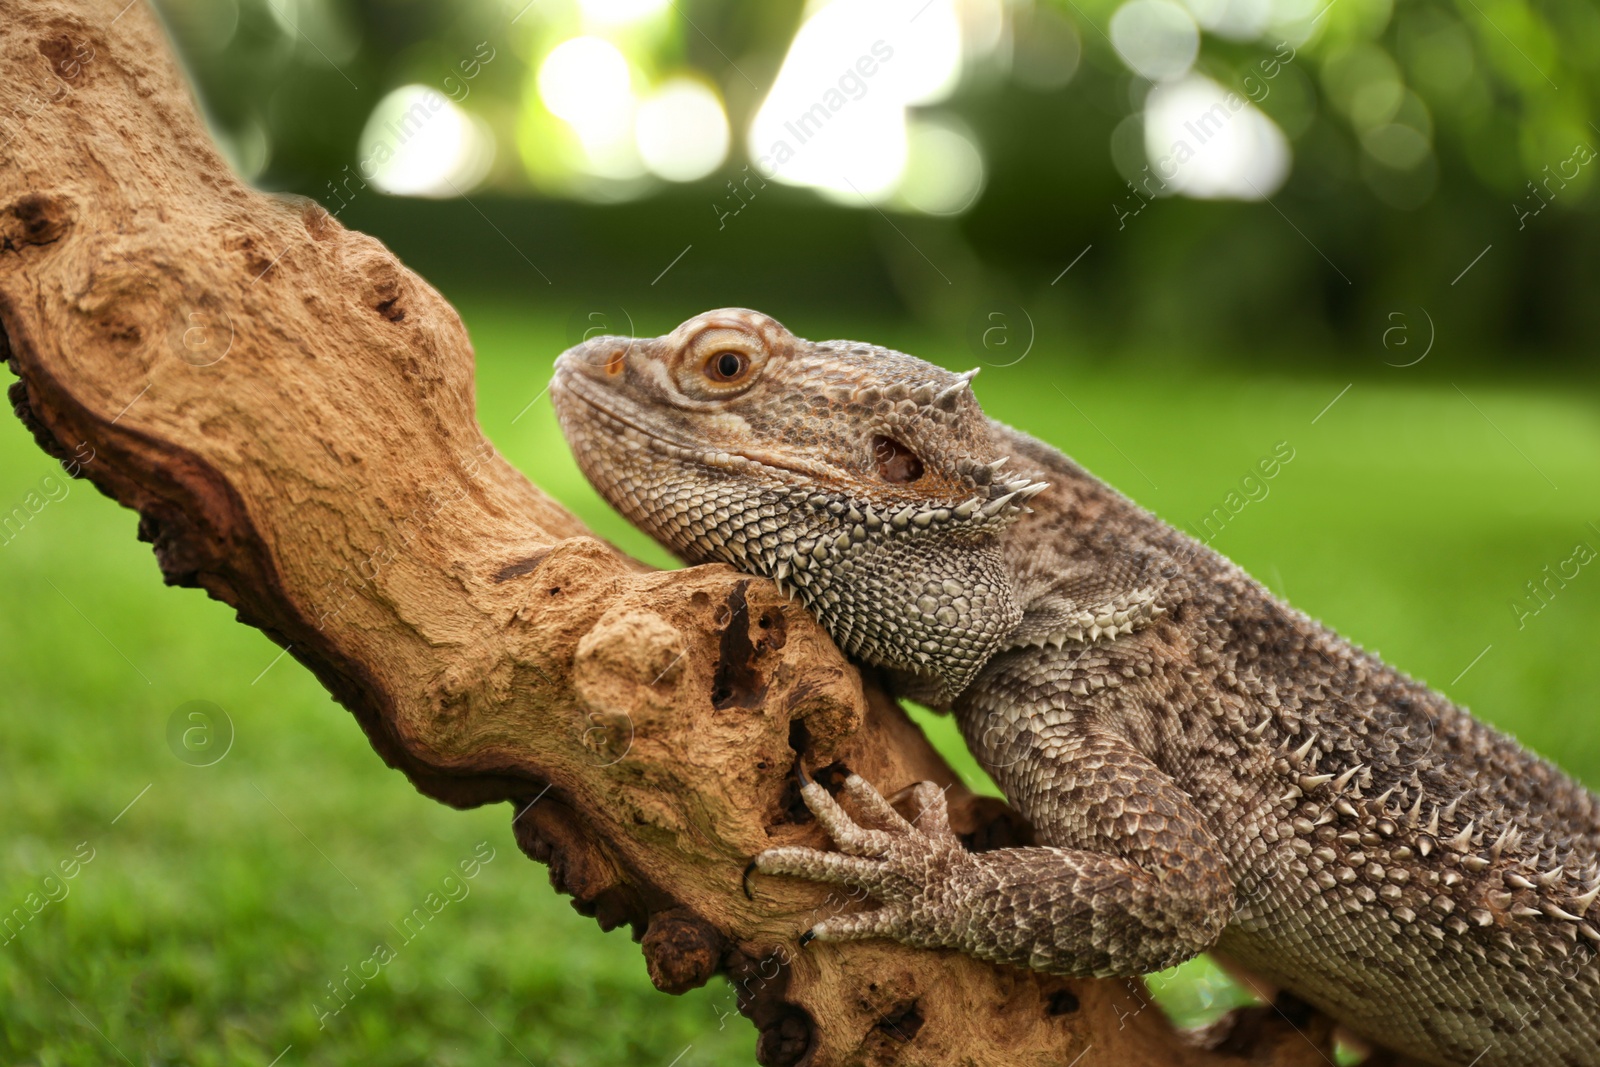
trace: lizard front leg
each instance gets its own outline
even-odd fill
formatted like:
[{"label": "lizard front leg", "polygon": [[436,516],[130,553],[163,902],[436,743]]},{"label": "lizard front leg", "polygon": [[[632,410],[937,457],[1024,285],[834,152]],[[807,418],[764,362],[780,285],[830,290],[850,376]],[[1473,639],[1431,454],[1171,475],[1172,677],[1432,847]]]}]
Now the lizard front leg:
[{"label": "lizard front leg", "polygon": [[842,852],[834,853],[799,847],[774,848],[757,856],[757,870],[861,888],[882,904],[875,910],[831,917],[808,932],[823,941],[884,937],[920,947],[952,947],[981,959],[1074,976],[1134,975],[1162,969],[1195,955],[1213,943],[1232,913],[1232,889],[1213,839],[1183,791],[1125,742],[1097,731],[1052,737],[1053,765],[1063,772],[1053,786],[1052,803],[1077,809],[1075,845],[1008,849],[976,854],[965,850],[948,825],[943,793],[929,783],[919,783],[913,799],[922,809],[914,821],[903,819],[867,782],[852,774],[843,791],[861,814],[858,823],[819,785],[808,782],[801,795]]}]

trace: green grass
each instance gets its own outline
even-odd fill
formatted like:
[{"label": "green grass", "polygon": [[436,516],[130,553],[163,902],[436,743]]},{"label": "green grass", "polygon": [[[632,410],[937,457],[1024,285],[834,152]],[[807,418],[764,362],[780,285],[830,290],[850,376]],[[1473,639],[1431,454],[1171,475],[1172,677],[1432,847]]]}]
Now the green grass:
[{"label": "green grass", "polygon": [[[0,947],[0,1063],[87,1064],[299,1064],[660,1064],[753,1063],[754,1035],[721,982],[677,999],[653,992],[634,944],[576,915],[514,847],[505,808],[456,813],[422,798],[374,756],[355,724],[292,660],[197,591],[165,589],[133,517],[78,481],[0,547],[0,674],[6,684],[0,748],[0,920],[48,888],[58,896]],[[1262,498],[1231,517],[1215,543],[1297,604],[1448,693],[1593,784],[1599,783],[1600,566],[1587,567],[1519,630],[1511,604],[1544,566],[1566,559],[1580,540],[1599,549],[1600,412],[1592,388],[1425,384],[1404,374],[1360,380],[1313,424],[1347,381],[1183,379],[1138,369],[1077,371],[1063,354],[1038,351],[1016,367],[986,370],[978,390],[993,414],[1051,440],[1167,519],[1188,526],[1210,511],[1279,440],[1296,450]],[[655,563],[666,558],[606,511],[575,470],[540,394],[565,333],[561,323],[470,304],[464,311],[480,353],[481,421],[502,452],[610,539]],[[236,731],[231,750],[212,767],[187,766],[168,749],[168,719],[191,699],[220,704]],[[54,468],[13,420],[0,420],[0,510],[22,502]],[[1162,1004],[1187,1020],[1211,1015],[1237,995],[1203,960],[1158,983]],[[495,855],[410,942],[394,928],[483,843]],[[385,942],[394,957],[333,1016],[328,985],[357,970]],[[928,716],[931,732],[961,769],[982,784],[946,719]],[[83,841],[94,856],[69,882],[44,881]],[[876,337],[942,358],[933,341],[890,333]]]}]

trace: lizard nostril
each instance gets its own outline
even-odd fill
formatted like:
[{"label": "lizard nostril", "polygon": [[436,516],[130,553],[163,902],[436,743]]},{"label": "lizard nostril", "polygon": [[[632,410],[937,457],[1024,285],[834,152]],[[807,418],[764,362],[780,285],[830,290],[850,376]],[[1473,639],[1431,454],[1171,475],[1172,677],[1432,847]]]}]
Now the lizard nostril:
[{"label": "lizard nostril", "polygon": [[872,440],[872,450],[879,475],[891,483],[913,483],[923,475],[924,467],[920,458],[899,440],[883,435],[876,435]]}]

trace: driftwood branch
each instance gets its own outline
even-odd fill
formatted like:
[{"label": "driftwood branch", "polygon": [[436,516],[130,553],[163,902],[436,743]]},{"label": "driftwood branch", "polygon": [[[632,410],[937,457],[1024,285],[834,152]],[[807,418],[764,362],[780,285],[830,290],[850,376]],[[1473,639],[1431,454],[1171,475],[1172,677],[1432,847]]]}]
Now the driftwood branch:
[{"label": "driftwood branch", "polygon": [[[807,615],[768,585],[717,566],[651,573],[599,541],[495,453],[475,423],[472,348],[456,311],[374,239],[346,229],[312,201],[264,196],[239,183],[210,144],[153,16],[125,0],[0,0],[0,138],[0,350],[20,379],[10,396],[42,448],[139,515],[167,583],[201,587],[289,650],[355,715],[377,752],[428,795],[455,806],[514,803],[516,840],[603,928],[631,924],[658,987],[679,992],[726,972],[758,1028],[763,1063],[1163,1064],[1322,1063],[1307,1039],[1267,1013],[1233,1029],[1238,1052],[1201,1051],[1172,1033],[1137,981],[1068,981],[881,942],[797,947],[796,934],[827,909],[857,906],[798,882],[758,878],[754,901],[741,890],[749,856],[776,842],[823,842],[798,801],[793,766],[847,765],[888,788],[956,779],[889,698],[848,664]],[[1015,821],[953,785],[958,822],[980,840],[1002,843]]]}]

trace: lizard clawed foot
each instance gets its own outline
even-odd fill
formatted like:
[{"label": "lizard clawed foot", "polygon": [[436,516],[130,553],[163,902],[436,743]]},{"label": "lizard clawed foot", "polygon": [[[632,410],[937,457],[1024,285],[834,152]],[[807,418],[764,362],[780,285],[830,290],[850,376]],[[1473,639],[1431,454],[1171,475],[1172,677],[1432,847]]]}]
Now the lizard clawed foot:
[{"label": "lizard clawed foot", "polygon": [[809,929],[801,940],[848,940],[882,936],[911,944],[929,946],[949,943],[940,930],[938,901],[957,869],[974,862],[950,827],[944,792],[930,781],[913,786],[912,799],[919,813],[909,822],[864,779],[851,773],[842,789],[860,815],[861,823],[852,818],[824,788],[808,778],[800,791],[805,803],[841,851],[834,853],[797,845],[768,849],[755,857],[755,867],[760,873],[792,876],[858,888],[884,905],[875,911],[832,915]]}]

